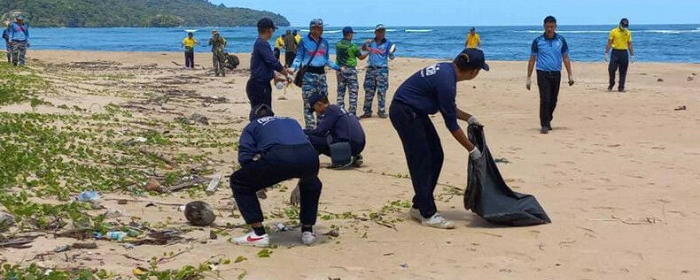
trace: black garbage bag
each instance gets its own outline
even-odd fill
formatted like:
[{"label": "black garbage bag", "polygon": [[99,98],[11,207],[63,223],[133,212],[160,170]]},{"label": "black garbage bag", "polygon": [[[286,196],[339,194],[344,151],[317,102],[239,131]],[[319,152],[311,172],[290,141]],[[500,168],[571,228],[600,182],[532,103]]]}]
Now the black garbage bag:
[{"label": "black garbage bag", "polygon": [[472,124],[468,129],[469,140],[482,152],[482,157],[477,163],[469,159],[468,170],[468,180],[467,189],[464,196],[464,205],[467,210],[471,210],[481,217],[492,223],[511,226],[524,226],[544,224],[552,222],[534,196],[513,192],[504,181],[490,152],[486,143],[483,128]]}]

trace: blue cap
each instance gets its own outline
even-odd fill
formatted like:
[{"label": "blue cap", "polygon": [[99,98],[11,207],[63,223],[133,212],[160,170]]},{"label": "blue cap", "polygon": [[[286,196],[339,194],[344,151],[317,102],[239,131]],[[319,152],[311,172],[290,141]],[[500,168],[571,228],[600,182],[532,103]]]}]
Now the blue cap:
[{"label": "blue cap", "polygon": [[324,26],[323,20],[319,18],[315,19],[314,19],[310,22],[310,26],[312,27],[319,26]]},{"label": "blue cap", "polygon": [[351,27],[347,26],[349,27],[344,27],[342,31],[344,35],[351,34],[351,33],[355,33],[352,28],[353,27]]},{"label": "blue cap", "polygon": [[382,30],[386,30],[386,27],[382,24],[378,24],[377,26],[376,24],[375,31]]},{"label": "blue cap", "polygon": [[312,107],[319,101],[325,97],[325,95],[319,94],[313,94],[313,95],[309,97],[309,105]]},{"label": "blue cap", "polygon": [[23,18],[25,17],[21,14],[18,14],[16,17],[16,19],[21,20],[25,19]]}]

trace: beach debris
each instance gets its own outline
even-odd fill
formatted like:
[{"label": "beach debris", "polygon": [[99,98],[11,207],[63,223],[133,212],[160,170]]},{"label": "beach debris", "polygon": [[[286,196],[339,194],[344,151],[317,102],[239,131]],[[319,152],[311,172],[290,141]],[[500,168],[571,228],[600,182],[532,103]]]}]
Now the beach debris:
[{"label": "beach debris", "polygon": [[149,270],[145,268],[141,267],[136,267],[132,272],[134,275],[138,277],[143,276],[147,274]]},{"label": "beach debris", "polygon": [[97,249],[98,247],[96,243],[94,242],[90,242],[88,243],[75,243],[71,245],[71,248],[74,249]]},{"label": "beach debris", "polygon": [[117,202],[118,205],[124,205],[128,204],[128,200],[126,199],[118,199]]},{"label": "beach debris", "polygon": [[658,77],[657,82],[664,82],[664,79],[663,78],[659,78]]},{"label": "beach debris", "polygon": [[692,76],[690,77],[689,78],[688,76],[687,81],[693,81],[694,79]]},{"label": "beach debris", "polygon": [[75,200],[83,202],[94,202],[99,201],[101,197],[97,191],[82,191],[76,198],[75,196]]},{"label": "beach debris", "polygon": [[147,245],[168,245],[172,244],[177,243],[184,239],[180,236],[180,231],[172,229],[168,229],[161,231],[153,231],[148,233],[148,237],[137,240],[129,242],[136,246]]},{"label": "beach debris", "polygon": [[684,105],[682,106],[680,106],[674,109],[676,111],[680,111],[685,110],[688,108]]},{"label": "beach debris", "polygon": [[407,269],[408,268],[408,264],[407,263],[404,263],[400,264],[400,267],[404,269]]},{"label": "beach debris", "polygon": [[125,249],[130,250],[135,248],[137,246],[131,243],[124,243],[123,246]]},{"label": "beach debris", "polygon": [[73,239],[83,240],[94,236],[93,233],[93,229],[89,228],[78,228],[76,229],[71,229],[63,232],[57,233],[54,234],[54,237],[75,238]]},{"label": "beach debris", "polygon": [[[150,191],[160,191],[162,188],[162,186],[158,180],[153,177],[152,176],[144,187],[145,190]],[[148,207],[147,205],[146,207]]]},{"label": "beach debris", "polygon": [[212,180],[210,181],[208,186],[206,190],[206,194],[208,195],[212,195],[216,192],[221,180],[223,176],[224,175],[220,172],[217,172],[214,176]]},{"label": "beach debris", "polygon": [[29,243],[33,242],[34,238],[29,238],[21,237],[23,238],[18,238],[3,240],[0,244],[0,248],[8,247],[12,248],[16,248],[20,249],[32,247]]},{"label": "beach debris", "polygon": [[71,246],[69,245],[61,245],[63,246],[59,246],[54,249],[54,252],[58,253],[67,251],[71,249]]},{"label": "beach debris", "polygon": [[697,74],[696,73],[692,73],[692,76],[696,76]]},{"label": "beach debris", "polygon": [[495,164],[496,163],[501,163],[508,164],[511,162],[506,158],[498,158],[494,159]]},{"label": "beach debris", "polygon": [[283,232],[292,230],[288,226],[283,223],[278,223],[276,226],[277,233],[278,232]]},{"label": "beach debris", "polygon": [[171,157],[167,155],[160,152],[154,151],[150,151],[147,146],[143,146],[139,148],[139,151],[144,154],[154,157],[155,157],[170,165],[174,167],[178,166],[177,162]]},{"label": "beach debris", "polygon": [[109,231],[103,236],[102,237],[102,238],[111,240],[120,241],[121,241],[129,235],[126,232],[122,231]]},{"label": "beach debris", "polygon": [[216,240],[218,237],[216,233],[214,232],[216,231],[211,230],[209,234],[209,238],[213,240]]},{"label": "beach debris", "polygon": [[194,113],[189,117],[189,121],[191,121],[195,123],[200,123],[204,125],[209,125],[209,123],[208,118],[203,115],[198,113]]},{"label": "beach debris", "polygon": [[339,231],[335,229],[333,229],[323,234],[324,236],[328,236],[336,238],[339,237]]},{"label": "beach debris", "polygon": [[185,216],[188,221],[193,225],[198,226],[208,226],[212,224],[215,220],[215,215],[212,207],[208,203],[201,201],[195,201],[187,204],[185,210]]},{"label": "beach debris", "polygon": [[210,181],[210,179],[205,178],[194,175],[191,179],[166,189],[165,192],[173,192],[197,186],[200,184]]},{"label": "beach debris", "polygon": [[126,211],[117,209],[110,209],[103,215],[107,218],[116,218],[126,216],[128,216],[128,214]]},{"label": "beach debris", "polygon": [[10,227],[14,225],[16,220],[14,215],[8,213],[0,212],[0,231],[5,231],[9,230]]}]

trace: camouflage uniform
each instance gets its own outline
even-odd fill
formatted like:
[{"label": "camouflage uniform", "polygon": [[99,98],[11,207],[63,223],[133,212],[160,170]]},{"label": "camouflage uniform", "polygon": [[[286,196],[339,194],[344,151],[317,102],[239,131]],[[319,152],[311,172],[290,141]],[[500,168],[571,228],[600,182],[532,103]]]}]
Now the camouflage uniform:
[{"label": "camouflage uniform", "polygon": [[212,47],[213,59],[213,66],[216,76],[225,76],[225,61],[226,59],[225,48],[227,44],[226,40],[222,37],[220,35],[218,39],[213,37],[209,41],[209,45],[213,46]]},{"label": "camouflage uniform", "polygon": [[376,93],[378,97],[378,106],[379,114],[382,115],[386,114],[386,106],[385,102],[387,89],[388,89],[389,77],[389,69],[386,67],[368,67],[366,73],[364,85],[364,90],[366,91],[364,109],[365,114],[372,114],[372,105],[375,94]]},{"label": "camouflage uniform", "polygon": [[359,84],[357,74],[357,70],[353,67],[347,67],[347,69],[345,72],[339,71],[337,72],[338,84],[338,88],[337,105],[342,108],[345,108],[344,103],[346,88],[348,88],[349,94],[349,107],[348,112],[354,115],[356,115],[357,100],[359,88]]},{"label": "camouflage uniform", "polygon": [[302,91],[304,103],[304,114],[305,126],[310,129],[316,127],[317,120],[314,115],[314,111],[308,101],[311,96],[315,94],[319,94],[324,96],[328,95],[327,83],[327,79],[325,74],[318,74],[306,72],[303,78]]},{"label": "camouflage uniform", "polygon": [[13,41],[12,44],[12,62],[14,65],[18,65],[24,66],[25,64],[25,57],[28,45],[28,41]]}]

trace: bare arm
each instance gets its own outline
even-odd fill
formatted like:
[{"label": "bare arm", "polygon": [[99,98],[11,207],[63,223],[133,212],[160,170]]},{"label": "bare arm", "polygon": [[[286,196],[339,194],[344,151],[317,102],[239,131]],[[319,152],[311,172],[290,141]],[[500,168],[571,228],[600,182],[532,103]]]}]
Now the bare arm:
[{"label": "bare arm", "polygon": [[609,39],[607,44],[606,47],[605,53],[608,54],[612,46],[613,40],[611,39]]},{"label": "bare arm", "polygon": [[630,42],[628,42],[628,46],[630,55],[633,56],[634,56],[634,49],[633,44],[630,40]]},{"label": "bare arm", "polygon": [[469,152],[473,151],[476,147],[469,141],[467,136],[461,128],[452,132],[453,137]]},{"label": "bare arm", "polygon": [[563,61],[569,77],[570,77],[573,75],[571,67],[570,59],[568,54],[564,54],[563,57]]},{"label": "bare arm", "polygon": [[457,119],[464,121],[468,121],[471,116],[472,118],[472,115],[458,108],[457,109]]},{"label": "bare arm", "polygon": [[536,56],[535,55],[531,55],[530,59],[528,63],[527,77],[530,78],[532,75],[534,68],[536,60]]}]

